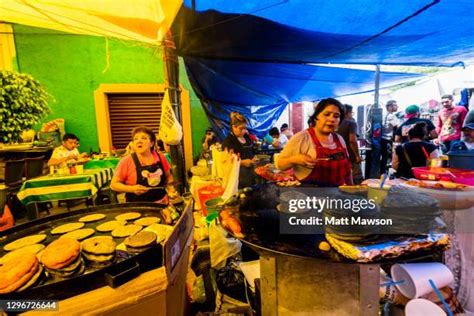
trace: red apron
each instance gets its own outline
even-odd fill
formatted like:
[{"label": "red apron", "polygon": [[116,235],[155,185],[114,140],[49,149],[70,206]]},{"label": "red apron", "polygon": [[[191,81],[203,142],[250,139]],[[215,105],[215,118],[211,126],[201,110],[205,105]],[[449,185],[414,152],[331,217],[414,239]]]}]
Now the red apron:
[{"label": "red apron", "polygon": [[314,166],[310,175],[301,181],[307,183],[315,184],[322,187],[332,187],[346,184],[351,185],[354,183],[347,183],[346,179],[351,179],[351,164],[346,150],[341,143],[338,136],[334,133],[331,133],[336,144],[336,148],[330,149],[322,146],[315,133],[314,128],[309,128],[308,131],[311,136],[317,155],[317,159],[325,158],[329,158],[329,160],[318,160]]}]

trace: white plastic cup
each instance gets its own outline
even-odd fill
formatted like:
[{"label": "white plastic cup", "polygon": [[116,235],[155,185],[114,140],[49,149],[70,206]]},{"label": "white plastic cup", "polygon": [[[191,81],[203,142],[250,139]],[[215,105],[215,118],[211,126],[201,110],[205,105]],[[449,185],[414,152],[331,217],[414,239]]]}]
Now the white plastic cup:
[{"label": "white plastic cup", "polygon": [[432,292],[433,290],[428,280],[432,280],[438,289],[445,287],[453,283],[454,277],[452,273],[447,266],[441,263],[410,263],[408,264],[394,264],[391,268],[391,274],[394,282],[401,282],[396,284],[397,289],[405,296],[412,299],[423,296]]},{"label": "white plastic cup", "polygon": [[405,311],[405,316],[446,316],[447,314],[443,309],[436,304],[426,299],[413,299],[406,304]]}]

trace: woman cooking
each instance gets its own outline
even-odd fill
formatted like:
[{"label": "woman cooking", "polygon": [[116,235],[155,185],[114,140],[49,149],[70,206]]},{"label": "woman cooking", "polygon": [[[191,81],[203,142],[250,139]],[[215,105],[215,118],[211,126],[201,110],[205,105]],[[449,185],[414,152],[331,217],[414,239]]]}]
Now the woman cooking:
[{"label": "woman cooking", "polygon": [[343,185],[352,185],[353,183],[351,172],[351,167],[346,146],[342,137],[334,132],[338,127],[340,122],[344,119],[344,106],[337,100],[330,97],[319,102],[315,109],[314,114],[309,118],[310,127],[294,135],[289,141],[279,156],[276,162],[277,168],[283,170],[293,168],[299,181],[305,183],[328,187]]},{"label": "woman cooking", "polygon": [[253,167],[254,161],[253,142],[248,135],[247,124],[247,119],[241,114],[237,112],[232,112],[230,115],[230,133],[225,139],[222,144],[222,148],[233,151],[234,153],[239,154],[241,160],[239,178],[239,188],[247,187],[255,183],[255,175]]},{"label": "woman cooking", "polygon": [[155,149],[156,137],[154,133],[149,129],[145,127],[137,127],[132,132],[132,153],[122,158],[117,167],[113,178],[111,182],[111,187],[114,191],[125,192],[126,202],[136,202],[140,201],[149,202],[161,202],[165,203],[167,200],[167,192],[164,187],[168,184],[169,194],[175,194],[174,187],[169,186],[173,181],[173,177],[170,172],[170,166],[163,154],[157,153]]}]

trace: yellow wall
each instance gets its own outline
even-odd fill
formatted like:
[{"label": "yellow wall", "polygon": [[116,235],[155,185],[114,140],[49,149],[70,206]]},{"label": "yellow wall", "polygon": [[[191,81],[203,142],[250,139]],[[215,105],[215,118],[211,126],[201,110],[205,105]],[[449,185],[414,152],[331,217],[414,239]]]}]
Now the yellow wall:
[{"label": "yellow wall", "polygon": [[14,41],[13,32],[11,25],[6,23],[0,22],[0,70],[15,70],[15,64],[16,57]]}]

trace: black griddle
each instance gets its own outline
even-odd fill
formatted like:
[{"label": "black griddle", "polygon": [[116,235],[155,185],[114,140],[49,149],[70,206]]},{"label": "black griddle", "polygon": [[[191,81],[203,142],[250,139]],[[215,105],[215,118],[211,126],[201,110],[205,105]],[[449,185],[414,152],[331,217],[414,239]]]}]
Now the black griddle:
[{"label": "black griddle", "polygon": [[[116,287],[128,281],[143,272],[163,266],[163,245],[156,244],[140,254],[132,255],[127,252],[117,250],[116,259],[112,265],[100,269],[88,267],[84,273],[67,279],[63,279],[50,276],[41,283],[20,292],[16,292],[0,295],[0,299],[43,299],[62,300],[94,289],[108,285],[112,287]],[[161,212],[167,205],[152,203],[137,202],[133,203],[114,204],[94,207],[50,216],[19,225],[0,233],[0,257],[7,253],[2,249],[6,244],[23,237],[38,234],[47,234],[47,239],[41,243],[47,245],[62,235],[49,234],[52,229],[60,225],[77,221],[82,217],[89,214],[98,213],[106,214],[105,218],[99,221],[85,223],[84,228],[94,228],[107,221],[114,220],[115,216],[129,212],[137,212],[142,213],[142,217],[149,216],[154,216],[161,219],[161,224],[165,224]],[[111,236],[110,232],[97,232],[90,237],[103,236]],[[114,238],[118,246],[125,238]]]},{"label": "black griddle", "polygon": [[[354,263],[356,262],[343,256],[333,249],[329,251],[320,251],[319,244],[324,241],[327,241],[324,234],[280,234],[280,220],[289,214],[283,214],[277,210],[281,188],[273,183],[264,183],[253,187],[251,193],[247,193],[247,198],[242,201],[240,207],[239,211],[236,215],[241,225],[243,237],[235,235],[228,231],[232,236],[240,240],[260,255],[267,255],[273,256],[278,255],[302,257],[342,263]],[[429,249],[402,255],[394,259],[383,259],[370,262],[371,263],[388,263],[422,261],[433,261],[442,249]],[[380,235],[365,242],[366,244],[371,243],[378,243],[404,237],[395,235]],[[320,188],[323,195],[340,194],[338,188]]]}]

